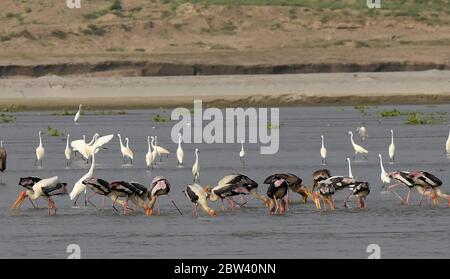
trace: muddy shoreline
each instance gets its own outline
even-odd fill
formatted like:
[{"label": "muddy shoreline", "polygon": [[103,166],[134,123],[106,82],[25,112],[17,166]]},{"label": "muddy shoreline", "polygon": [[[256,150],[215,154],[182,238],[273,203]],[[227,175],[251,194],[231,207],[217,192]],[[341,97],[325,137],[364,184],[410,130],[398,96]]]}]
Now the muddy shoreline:
[{"label": "muddy shoreline", "polygon": [[81,103],[90,108],[113,109],[192,107],[194,100],[203,100],[204,106],[225,107],[236,107],[257,106],[268,107],[350,105],[367,104],[377,105],[386,104],[437,104],[450,103],[450,71],[429,70],[429,71],[395,72],[297,74],[271,75],[237,75],[191,76],[143,77],[69,77],[48,76],[36,78],[0,79],[0,108],[14,110],[51,110],[74,109]]},{"label": "muddy shoreline", "polygon": [[363,64],[361,63],[308,63],[278,64],[252,64],[248,65],[228,64],[204,64],[200,63],[196,64],[159,63],[144,61],[112,61],[90,63],[86,62],[38,64],[12,64],[0,65],[0,78],[29,77],[40,77],[49,75],[66,76],[119,76],[123,77],[130,76],[186,76],[209,75],[241,75],[286,74],[325,73],[373,72],[389,72],[422,71],[434,69],[439,70],[450,70],[450,63],[416,62],[380,62]]}]

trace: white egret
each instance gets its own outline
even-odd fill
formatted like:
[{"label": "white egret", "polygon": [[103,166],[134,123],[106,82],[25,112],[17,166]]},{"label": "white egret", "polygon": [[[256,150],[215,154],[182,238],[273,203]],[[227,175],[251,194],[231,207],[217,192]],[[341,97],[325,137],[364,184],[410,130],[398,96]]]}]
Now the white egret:
[{"label": "white egret", "polygon": [[39,145],[36,149],[36,156],[35,165],[36,165],[38,161],[42,167],[42,161],[45,156],[45,148],[43,147],[42,138],[42,131],[39,131],[38,135],[39,137]]},{"label": "white egret", "polygon": [[194,179],[193,178],[194,182],[199,182],[200,172],[200,168],[199,155],[199,151],[197,147],[195,150],[195,154],[196,160],[192,168],[192,172]]},{"label": "white egret", "polygon": [[178,147],[176,153],[178,162],[178,166],[182,166],[183,164],[184,153],[183,149],[181,145],[182,137],[181,133],[179,133],[178,136]]},{"label": "white egret", "polygon": [[320,153],[322,160],[322,164],[325,165],[326,165],[327,161],[326,158],[327,160],[327,150],[324,144],[324,137],[325,136],[321,135],[321,146]]},{"label": "white egret", "polygon": [[354,139],[353,134],[351,131],[349,131],[351,142],[354,149],[355,153],[353,157],[353,159],[354,161],[357,154],[361,154],[367,160],[369,159],[364,155],[367,154],[368,154],[368,150],[367,150],[363,147],[355,143]]}]

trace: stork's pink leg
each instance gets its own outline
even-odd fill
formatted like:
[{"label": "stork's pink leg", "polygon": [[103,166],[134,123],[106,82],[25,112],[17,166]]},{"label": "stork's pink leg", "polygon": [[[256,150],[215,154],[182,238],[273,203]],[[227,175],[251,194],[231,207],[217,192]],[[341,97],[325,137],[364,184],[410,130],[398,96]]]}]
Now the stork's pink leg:
[{"label": "stork's pink leg", "polygon": [[276,197],[274,195],[275,205],[276,206],[275,209],[274,214],[278,214],[277,213],[279,209],[278,201]]},{"label": "stork's pink leg", "polygon": [[156,196],[156,202],[155,200],[157,207],[157,214],[160,215],[160,206],[159,205],[158,196]]},{"label": "stork's pink leg", "polygon": [[224,204],[224,200],[222,198],[221,201],[221,211],[224,212],[225,210]]},{"label": "stork's pink leg", "polygon": [[348,202],[350,198],[353,193],[351,191],[346,198],[343,205],[344,205],[345,208],[348,208]]},{"label": "stork's pink leg", "polygon": [[411,196],[411,188],[409,188],[405,201],[405,204],[408,205],[409,205],[409,201]]},{"label": "stork's pink leg", "polygon": [[393,190],[395,189],[404,184],[398,183],[393,185],[392,185],[388,187],[388,190],[391,192],[403,202],[404,202],[404,199],[395,191]]},{"label": "stork's pink leg", "polygon": [[426,190],[422,193],[421,198],[421,199],[419,203],[419,206],[422,206],[422,201],[423,203],[424,197],[425,195],[427,190]]}]

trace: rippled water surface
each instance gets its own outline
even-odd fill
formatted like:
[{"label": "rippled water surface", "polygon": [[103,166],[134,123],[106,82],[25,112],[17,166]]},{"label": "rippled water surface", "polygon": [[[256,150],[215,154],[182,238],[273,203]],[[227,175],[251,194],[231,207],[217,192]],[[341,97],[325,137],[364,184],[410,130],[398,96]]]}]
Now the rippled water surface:
[{"label": "rippled water surface", "polygon": [[[367,109],[367,115],[352,107],[310,107],[306,108],[283,108],[280,112],[280,151],[275,155],[259,155],[259,144],[246,145],[247,167],[242,169],[238,155],[241,144],[184,144],[186,167],[177,169],[175,153],[159,164],[153,172],[146,171],[145,159],[147,135],[158,135],[159,143],[174,152],[176,148],[169,135],[173,122],[154,123],[152,119],[156,113],[165,115],[169,113],[158,110],[130,111],[125,115],[83,115],[79,125],[73,125],[72,116],[55,116],[50,112],[15,113],[16,124],[0,124],[0,138],[4,140],[8,155],[8,169],[3,178],[6,184],[0,186],[0,257],[28,258],[33,257],[66,258],[66,246],[73,243],[80,245],[82,257],[134,258],[145,257],[159,258],[220,257],[292,258],[367,257],[366,247],[372,243],[380,245],[382,257],[388,258],[407,257],[450,257],[450,211],[442,203],[439,209],[417,206],[418,194],[414,196],[414,205],[405,208],[393,195],[380,193],[380,174],[377,154],[381,152],[386,159],[390,128],[395,130],[398,163],[384,166],[389,170],[423,169],[434,173],[444,181],[444,190],[450,191],[448,183],[450,178],[449,159],[443,153],[449,127],[445,125],[404,126],[404,117],[380,118],[377,112],[392,108],[382,107]],[[245,173],[260,183],[259,191],[264,194],[268,186],[261,184],[265,177],[276,172],[292,172],[303,178],[308,185],[314,170],[321,168],[319,155],[320,135],[324,134],[329,154],[328,167],[335,175],[344,175],[348,172],[345,157],[353,155],[347,131],[354,130],[359,124],[368,128],[369,137],[365,145],[369,150],[369,161],[357,159],[353,166],[354,175],[371,183],[372,192],[368,198],[368,210],[342,209],[342,201],[347,193],[338,193],[336,198],[339,208],[334,212],[318,213],[311,203],[300,205],[298,196],[293,196],[296,202],[285,216],[269,216],[266,209],[250,197],[248,205],[235,213],[219,211],[219,216],[213,219],[202,214],[196,220],[190,216],[191,205],[182,192],[183,187],[192,181],[191,167],[194,161],[193,148],[200,148],[201,184],[213,184],[226,174],[233,172]],[[123,166],[117,137],[98,155],[95,176],[110,180],[133,180],[148,184],[154,175],[165,175],[172,184],[172,196],[184,213],[181,217],[165,196],[160,199],[162,215],[149,217],[139,212],[126,216],[117,214],[108,208],[104,213],[88,207],[73,208],[67,196],[54,199],[59,208],[57,216],[48,217],[45,209],[35,210],[26,200],[20,212],[11,215],[8,209],[21,189],[16,185],[20,176],[32,176],[47,177],[57,175],[71,187],[87,171],[88,165],[76,160],[71,167],[66,169],[64,155],[65,141],[63,137],[44,136],[46,155],[43,168],[33,167],[38,130],[47,131],[48,125],[70,135],[74,139],[81,138],[85,133],[89,139],[96,131],[101,134],[118,133],[128,136],[135,155],[134,166]],[[450,106],[406,106],[397,108],[405,111],[450,112]],[[211,206],[220,209],[220,202]]]}]

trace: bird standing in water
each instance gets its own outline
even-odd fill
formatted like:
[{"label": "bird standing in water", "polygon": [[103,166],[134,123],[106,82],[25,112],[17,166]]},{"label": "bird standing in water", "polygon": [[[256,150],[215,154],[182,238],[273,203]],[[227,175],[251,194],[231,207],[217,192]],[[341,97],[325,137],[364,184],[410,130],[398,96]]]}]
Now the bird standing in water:
[{"label": "bird standing in water", "polygon": [[0,178],[0,184],[3,184],[2,177],[3,177],[3,173],[6,169],[7,155],[7,153],[3,145],[3,141],[0,141],[0,173],[1,171]]}]

